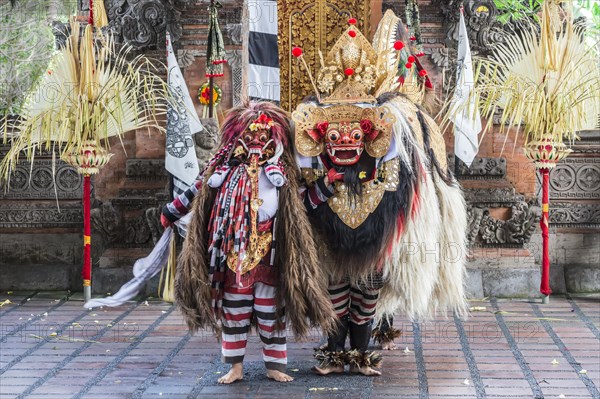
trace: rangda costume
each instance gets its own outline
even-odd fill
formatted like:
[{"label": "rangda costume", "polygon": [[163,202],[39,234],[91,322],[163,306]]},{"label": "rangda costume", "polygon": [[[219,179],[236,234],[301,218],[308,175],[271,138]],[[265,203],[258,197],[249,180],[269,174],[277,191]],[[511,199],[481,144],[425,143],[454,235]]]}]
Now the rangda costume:
[{"label": "rangda costume", "polygon": [[[317,99],[299,105],[292,115],[296,128],[295,141],[302,173],[307,189],[304,193],[304,201],[320,241],[326,245],[322,258],[329,277],[329,294],[340,323],[336,333],[329,335],[327,348],[316,353],[322,367],[339,366],[347,363],[356,367],[377,367],[382,357],[367,350],[372,320],[400,311],[417,320],[427,319],[438,310],[452,309],[465,314],[463,282],[465,247],[466,209],[460,188],[447,168],[445,146],[439,128],[429,116],[399,91],[398,64],[402,57],[401,46],[396,41],[397,18],[389,13],[383,18],[372,44],[351,24],[321,63],[321,68],[316,77]],[[350,338],[350,351],[344,350],[347,334]]]},{"label": "rangda costume", "polygon": [[254,316],[263,345],[263,356],[267,369],[284,371],[286,363],[286,321],[291,322],[292,329],[299,336],[306,335],[311,323],[329,330],[336,319],[327,295],[324,273],[317,263],[317,252],[305,209],[298,194],[299,177],[289,143],[290,129],[286,114],[270,103],[252,103],[248,106],[232,109],[223,123],[220,149],[210,162],[200,181],[166,208],[164,215],[172,222],[186,213],[191,202],[193,215],[187,230],[183,251],[178,261],[175,283],[175,298],[191,331],[209,326],[222,333],[222,354],[226,363],[241,363],[245,353],[246,339]]}]

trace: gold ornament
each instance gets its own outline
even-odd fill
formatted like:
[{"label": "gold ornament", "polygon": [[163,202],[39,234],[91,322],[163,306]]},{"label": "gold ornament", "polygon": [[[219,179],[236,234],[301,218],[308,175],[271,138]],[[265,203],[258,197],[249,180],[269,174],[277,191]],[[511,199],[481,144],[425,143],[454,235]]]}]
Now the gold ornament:
[{"label": "gold ornament", "polygon": [[68,164],[76,168],[79,174],[88,175],[98,174],[101,167],[102,167],[108,163],[113,154],[108,153],[103,147],[99,146],[93,141],[85,141],[81,147],[66,155],[62,159]]},{"label": "gold ornament", "polygon": [[[375,179],[362,183],[362,195],[356,197],[349,193],[348,187],[342,182],[336,182],[334,185],[335,192],[333,196],[329,198],[327,202],[334,213],[341,219],[343,223],[353,229],[358,228],[377,207],[383,198],[385,191],[396,191],[399,183],[399,164],[397,160],[391,160],[382,164],[377,170],[377,174]],[[302,168],[302,175],[308,184],[314,184],[318,178],[323,175],[322,171],[316,169],[306,168]]]},{"label": "gold ornament", "polygon": [[253,156],[246,172],[250,175],[252,189],[250,203],[250,216],[251,230],[247,249],[242,259],[240,259],[239,254],[232,250],[228,255],[227,260],[228,267],[233,271],[237,273],[244,274],[255,268],[268,253],[270,249],[272,241],[272,236],[270,232],[258,233],[258,210],[264,201],[258,197],[259,160],[257,156]]},{"label": "gold ornament", "polygon": [[552,169],[557,166],[556,164],[568,156],[573,151],[561,142],[554,142],[550,139],[534,141],[529,143],[524,146],[524,153],[529,160],[533,161],[537,169]]},{"label": "gold ornament", "polygon": [[292,114],[292,118],[295,124],[296,128],[295,144],[298,151],[301,155],[311,157],[317,156],[323,152],[324,148],[324,142],[313,139],[308,132],[316,128],[317,123],[327,121],[331,126],[342,122],[357,123],[364,119],[368,119],[373,123],[374,127],[379,133],[374,140],[365,142],[365,148],[368,154],[375,158],[383,157],[389,149],[391,141],[392,127],[395,122],[395,117],[385,106],[379,107],[364,108],[352,105],[336,105],[324,108],[308,104],[300,104]]}]

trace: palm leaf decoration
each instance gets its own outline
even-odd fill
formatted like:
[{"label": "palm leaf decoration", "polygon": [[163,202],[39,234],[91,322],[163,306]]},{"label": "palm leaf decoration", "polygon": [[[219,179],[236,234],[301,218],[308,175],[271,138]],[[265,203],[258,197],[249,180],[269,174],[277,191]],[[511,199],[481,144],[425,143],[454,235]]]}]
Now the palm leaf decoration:
[{"label": "palm leaf decoration", "polygon": [[19,119],[10,125],[5,122],[4,141],[10,142],[10,149],[0,164],[0,178],[8,180],[23,153],[30,162],[39,150],[50,150],[64,160],[80,151],[84,145],[106,150],[110,149],[108,139],[115,136],[120,138],[126,132],[139,129],[156,129],[163,132],[160,120],[166,112],[167,91],[165,82],[157,73],[152,63],[142,55],[132,56],[131,48],[125,45],[116,51],[112,36],[102,34],[91,25],[87,25],[82,35],[80,23],[71,19],[71,32],[65,47],[59,50],[52,60],[50,68],[26,99]]},{"label": "palm leaf decoration", "polygon": [[[556,2],[546,1],[540,24],[532,20],[523,21],[517,30],[505,34],[502,43],[498,44],[493,54],[488,58],[478,58],[475,62],[475,86],[471,93],[480,110],[482,117],[487,118],[484,133],[493,128],[495,116],[499,124],[498,130],[508,136],[512,130],[520,130],[526,144],[550,140],[555,143],[576,139],[578,131],[588,128],[600,111],[600,72],[598,55],[594,47],[587,44],[584,35],[586,27],[583,23],[575,23],[570,13],[562,10]],[[448,101],[445,107],[444,123],[448,123],[452,114],[464,111],[455,107]]]}]

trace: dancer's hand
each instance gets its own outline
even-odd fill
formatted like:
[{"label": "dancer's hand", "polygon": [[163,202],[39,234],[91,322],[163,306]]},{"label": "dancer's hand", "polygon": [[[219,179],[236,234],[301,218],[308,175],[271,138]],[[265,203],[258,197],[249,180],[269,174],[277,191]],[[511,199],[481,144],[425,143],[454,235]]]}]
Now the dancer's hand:
[{"label": "dancer's hand", "polygon": [[326,180],[325,183],[328,184],[332,184],[336,181],[343,181],[344,179],[344,173],[341,173],[334,169],[336,168],[330,168],[326,176]]},{"label": "dancer's hand", "polygon": [[169,227],[171,227],[172,223],[165,215],[161,213],[160,220],[162,225],[165,229]]}]

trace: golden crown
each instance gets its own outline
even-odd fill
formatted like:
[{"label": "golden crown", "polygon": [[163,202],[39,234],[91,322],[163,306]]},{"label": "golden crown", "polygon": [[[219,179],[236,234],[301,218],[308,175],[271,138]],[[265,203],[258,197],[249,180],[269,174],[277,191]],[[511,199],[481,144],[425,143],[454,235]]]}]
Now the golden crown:
[{"label": "golden crown", "polygon": [[349,26],[328,53],[325,59],[319,50],[321,67],[316,76],[316,83],[307,64],[302,55],[302,50],[297,47],[292,50],[292,54],[303,62],[319,101],[324,104],[361,103],[375,103],[377,97],[384,93],[396,90],[399,85],[397,74],[400,58],[398,53],[403,47],[403,43],[395,40],[398,18],[391,12],[387,12],[379,25],[372,44],[355,26],[356,21],[353,17],[348,20]]}]

